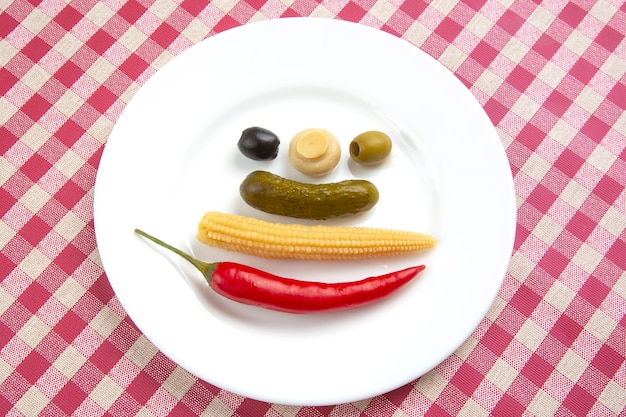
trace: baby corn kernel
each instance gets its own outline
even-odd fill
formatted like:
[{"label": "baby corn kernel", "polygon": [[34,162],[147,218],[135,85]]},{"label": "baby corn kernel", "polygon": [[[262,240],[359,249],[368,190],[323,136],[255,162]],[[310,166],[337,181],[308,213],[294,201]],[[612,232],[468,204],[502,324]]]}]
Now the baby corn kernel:
[{"label": "baby corn kernel", "polygon": [[287,224],[273,223],[253,218],[216,212],[207,212],[202,218],[198,227],[197,239],[210,246],[241,253],[272,259],[337,260],[349,260],[398,255],[434,247],[438,241],[430,235],[414,232],[379,228],[331,226],[319,225],[311,226],[296,224]]}]

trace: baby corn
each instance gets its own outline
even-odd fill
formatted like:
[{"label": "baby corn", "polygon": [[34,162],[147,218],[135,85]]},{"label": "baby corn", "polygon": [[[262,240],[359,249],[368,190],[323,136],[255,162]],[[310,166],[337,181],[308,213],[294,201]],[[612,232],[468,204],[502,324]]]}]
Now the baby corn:
[{"label": "baby corn", "polygon": [[396,255],[433,247],[437,242],[435,238],[425,234],[406,231],[377,228],[329,226],[320,225],[310,226],[295,224],[278,224],[243,216],[232,215],[218,212],[207,212],[199,223],[197,239],[207,245],[231,251],[273,259],[340,260],[347,260]]}]

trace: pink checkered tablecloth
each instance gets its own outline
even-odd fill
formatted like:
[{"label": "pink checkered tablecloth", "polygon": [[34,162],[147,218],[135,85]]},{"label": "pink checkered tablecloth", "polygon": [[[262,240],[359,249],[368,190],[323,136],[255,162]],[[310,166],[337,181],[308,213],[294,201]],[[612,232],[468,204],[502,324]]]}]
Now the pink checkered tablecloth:
[{"label": "pink checkered tablecloth", "polygon": [[[108,1],[0,0],[0,414],[11,416],[276,416],[280,417],[329,416],[626,416],[626,117],[626,4],[621,0],[532,1],[522,0],[408,1],[222,0],[217,2],[152,0]],[[426,375],[389,393],[352,403],[320,407],[271,404],[237,395],[197,379],[165,356],[137,329],[114,294],[99,259],[93,223],[93,190],[100,157],[111,129],[134,93],[165,63],[199,41],[233,27],[287,16],[313,16],[353,21],[387,31],[412,43],[449,68],[476,97],[497,129],[513,172],[518,210],[516,239],[508,273],[493,305],[478,327],[458,350]]]}]

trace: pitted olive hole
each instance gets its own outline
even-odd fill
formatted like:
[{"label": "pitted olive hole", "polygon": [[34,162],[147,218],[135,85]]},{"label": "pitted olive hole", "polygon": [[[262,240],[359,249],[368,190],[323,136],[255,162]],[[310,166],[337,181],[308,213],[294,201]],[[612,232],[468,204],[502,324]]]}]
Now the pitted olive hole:
[{"label": "pitted olive hole", "polygon": [[359,144],[355,141],[350,144],[350,154],[354,156],[354,157],[358,157],[358,156],[360,152],[360,148]]}]

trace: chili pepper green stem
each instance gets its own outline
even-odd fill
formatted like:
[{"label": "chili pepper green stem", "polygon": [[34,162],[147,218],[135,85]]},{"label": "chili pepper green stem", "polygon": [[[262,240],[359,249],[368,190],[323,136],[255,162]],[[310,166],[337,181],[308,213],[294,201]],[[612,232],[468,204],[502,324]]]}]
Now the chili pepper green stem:
[{"label": "chili pepper green stem", "polygon": [[139,229],[135,229],[135,233],[136,233],[150,240],[158,245],[163,247],[175,253],[183,258],[189,262],[197,269],[201,272],[207,281],[210,282],[212,278],[212,274],[218,264],[217,262],[212,263],[208,263],[201,261],[182,251],[177,248],[172,246],[157,238]]}]

